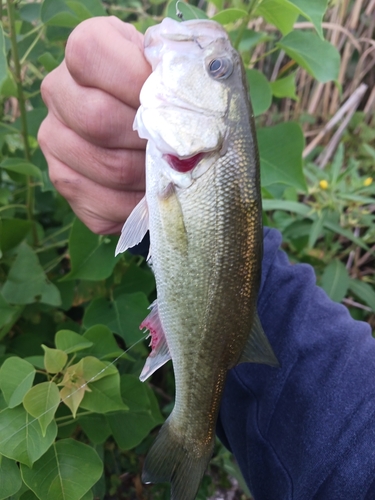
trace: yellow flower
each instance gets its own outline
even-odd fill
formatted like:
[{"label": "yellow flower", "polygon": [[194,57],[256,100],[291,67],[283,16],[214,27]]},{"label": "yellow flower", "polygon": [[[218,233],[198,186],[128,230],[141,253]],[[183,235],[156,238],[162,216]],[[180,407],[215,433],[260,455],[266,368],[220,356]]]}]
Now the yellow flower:
[{"label": "yellow flower", "polygon": [[365,179],[363,183],[364,186],[367,187],[371,185],[373,181],[373,178],[371,177],[369,177]]},{"label": "yellow flower", "polygon": [[320,188],[324,190],[326,190],[327,189],[329,185],[327,181],[325,180],[321,180],[319,183]]}]

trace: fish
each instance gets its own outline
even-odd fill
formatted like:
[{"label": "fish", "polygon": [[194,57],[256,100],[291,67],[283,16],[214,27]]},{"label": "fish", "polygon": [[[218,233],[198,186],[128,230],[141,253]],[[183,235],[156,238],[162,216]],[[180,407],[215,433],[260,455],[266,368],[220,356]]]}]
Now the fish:
[{"label": "fish", "polygon": [[157,298],[141,326],[150,332],[152,348],[139,379],[144,381],[171,358],[175,377],[175,403],[172,412],[161,428],[145,460],[142,479],[146,483],[171,482],[171,500],[191,500],[195,498],[214,449],[216,422],[228,370],[243,362],[255,362],[278,366],[278,361],[262,329],[256,307],[261,275],[262,243],[262,215],[259,160],[253,114],[247,88],[245,71],[239,54],[232,46],[225,30],[220,24],[210,20],[192,20],[179,22],[166,17],[161,23],[148,29],[145,35],[144,53],[153,70],[142,87],[134,127],[141,138],[147,139],[146,156],[146,195],[135,208],[123,226],[116,253],[122,252],[140,242],[148,230],[150,238],[150,259],[156,282]]}]

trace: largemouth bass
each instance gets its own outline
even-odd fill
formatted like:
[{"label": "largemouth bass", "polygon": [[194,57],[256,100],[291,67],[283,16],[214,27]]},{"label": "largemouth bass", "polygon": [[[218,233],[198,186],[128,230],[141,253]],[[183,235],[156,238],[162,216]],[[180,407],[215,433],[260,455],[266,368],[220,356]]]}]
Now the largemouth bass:
[{"label": "largemouth bass", "polygon": [[125,223],[117,248],[117,254],[139,243],[148,229],[150,233],[150,252],[157,285],[157,300],[142,325],[150,330],[152,349],[140,377],[143,381],[167,361],[172,358],[176,384],[175,407],[160,431],[145,461],[143,479],[146,483],[171,481],[171,499],[176,500],[191,500],[195,498],[203,475],[213,452],[216,422],[227,371],[240,362],[259,362],[277,366],[277,361],[261,327],[256,311],[257,295],[260,281],[262,250],[262,229],[259,164],[255,132],[245,75],[240,56],[232,47],[224,29],[214,21],[200,20],[181,22],[165,19],[160,25],[150,28],[145,34],[145,56],[152,66],[153,72],[143,86],[140,97],[141,105],[137,113],[134,126],[142,138],[148,139],[146,158],[146,194]]}]

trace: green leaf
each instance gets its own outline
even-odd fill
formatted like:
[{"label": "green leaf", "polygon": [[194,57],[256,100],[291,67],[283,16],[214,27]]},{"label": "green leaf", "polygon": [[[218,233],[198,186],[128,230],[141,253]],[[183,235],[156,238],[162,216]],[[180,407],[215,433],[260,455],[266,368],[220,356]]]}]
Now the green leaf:
[{"label": "green leaf", "polygon": [[118,412],[107,416],[106,417],[112,434],[119,447],[124,450],[128,450],[133,448],[142,442],[152,429],[157,425],[158,425],[151,416],[145,413],[123,412]]},{"label": "green leaf", "polygon": [[57,426],[54,420],[49,425],[45,436],[43,436],[38,420],[31,417],[22,406],[11,409],[6,409],[0,412],[0,454],[12,459],[20,462],[30,467],[37,460],[48,450],[56,438],[57,432]]},{"label": "green leaf", "polygon": [[114,358],[122,354],[123,352],[118,346],[116,341],[112,333],[108,327],[99,324],[94,326],[90,328],[84,333],[83,337],[87,340],[91,342],[92,346],[85,350],[85,354],[97,357],[99,359],[103,359]]},{"label": "green leaf", "polygon": [[338,224],[328,219],[324,221],[324,226],[332,231],[337,234],[339,234],[343,236],[354,243],[367,251],[369,251],[369,247],[364,243],[362,239],[355,236],[354,235],[350,230],[343,228]]},{"label": "green leaf", "polygon": [[95,16],[105,16],[106,12],[99,0],[82,0],[78,1],[68,0],[45,0],[42,5],[41,14],[42,21],[49,26],[55,26],[67,28],[73,28],[86,19]]},{"label": "green leaf", "polygon": [[17,493],[20,489],[22,485],[22,481],[20,471],[17,465],[14,460],[11,460],[5,457],[0,456],[0,483],[1,487],[0,492],[0,500],[6,499]]},{"label": "green leaf", "polygon": [[38,58],[38,62],[43,65],[44,68],[49,72],[50,72],[56,68],[59,64],[59,62],[54,58],[50,52],[46,52],[39,56]]},{"label": "green leaf", "polygon": [[40,180],[42,180],[42,173],[40,169],[35,165],[21,158],[8,158],[0,163],[0,167],[8,171],[28,176],[36,177]]},{"label": "green leaf", "polygon": [[298,97],[296,93],[296,85],[295,80],[296,76],[296,72],[294,72],[283,78],[278,79],[270,83],[272,94],[276,97],[281,98],[288,97],[295,100],[298,100]]},{"label": "green leaf", "polygon": [[54,306],[60,305],[61,301],[59,292],[55,285],[50,282],[44,272],[34,251],[24,243],[17,249],[17,256],[8,274],[8,278],[3,287],[2,292],[5,299],[12,304],[31,304],[35,302],[40,302]]},{"label": "green leaf", "polygon": [[264,112],[270,107],[272,100],[272,94],[270,85],[266,77],[260,71],[253,69],[247,69],[246,74],[249,85],[249,92],[251,100],[254,116],[258,116]]},{"label": "green leaf", "polygon": [[147,390],[147,385],[140,381],[139,378],[134,375],[126,375],[121,375],[121,392],[122,398],[125,404],[129,407],[129,411],[131,412],[148,411],[150,407],[150,403]]},{"label": "green leaf", "polygon": [[91,382],[89,387],[91,392],[86,392],[81,403],[81,407],[97,413],[106,413],[114,411],[128,410],[128,407],[122,402],[120,391],[120,377],[116,369],[116,372],[99,380]]},{"label": "green leaf", "polygon": [[339,72],[340,62],[340,55],[336,48],[328,42],[322,40],[315,33],[302,31],[293,31],[281,39],[276,45],[283,50],[294,60],[317,80],[323,83],[333,80],[337,80]]},{"label": "green leaf", "polygon": [[330,169],[331,178],[331,182],[334,186],[335,185],[338,179],[341,170],[344,164],[344,144],[341,142],[338,146],[337,150],[333,159]]},{"label": "green leaf", "polygon": [[281,183],[293,186],[303,191],[307,190],[302,168],[302,154],[304,146],[304,138],[302,130],[299,124],[291,122],[286,122],[272,127],[262,128],[257,130],[258,143],[260,152],[261,174],[262,186],[267,186],[276,183]]},{"label": "green leaf", "polygon": [[21,314],[23,310],[23,306],[12,306],[7,303],[0,292],[0,339],[4,337],[9,331],[18,319]]},{"label": "green leaf", "polygon": [[130,449],[138,445],[149,433],[154,427],[163,423],[164,419],[160,412],[155,396],[149,387],[141,382],[133,375],[123,375],[121,378],[121,393],[123,401],[128,405],[130,411],[107,415],[106,418],[114,438],[121,449]]},{"label": "green leaf", "polygon": [[2,219],[2,227],[0,244],[2,252],[6,252],[20,244],[26,237],[30,230],[32,226],[32,222],[28,220],[17,219],[13,218],[6,219]]},{"label": "green leaf", "polygon": [[147,296],[154,292],[156,287],[155,282],[154,276],[152,272],[149,268],[143,269],[136,265],[132,264],[125,271],[122,276],[121,284],[116,288],[116,294],[119,295],[126,293],[143,292]]},{"label": "green leaf", "polygon": [[231,31],[229,34],[232,41],[234,44],[236,41],[238,36],[241,36],[241,38],[238,49],[241,52],[246,52],[250,50],[258,44],[258,43],[270,40],[272,39],[267,33],[263,32],[256,31],[249,29],[245,29],[244,33],[240,33],[239,30]]},{"label": "green leaf", "polygon": [[345,296],[347,292],[349,285],[349,277],[348,272],[344,264],[338,259],[334,259],[325,269],[322,276],[321,281],[321,285],[331,299],[337,302],[341,302]]},{"label": "green leaf", "polygon": [[90,348],[93,345],[92,342],[86,339],[81,335],[74,332],[70,330],[59,330],[55,336],[55,344],[57,348],[64,352],[68,354],[76,352]]},{"label": "green leaf", "polygon": [[94,449],[80,442],[70,439],[64,439],[57,442],[49,449],[47,453],[36,462],[31,469],[22,465],[21,470],[22,477],[27,486],[42,500],[80,500],[101,477],[103,469],[103,465],[98,455]]},{"label": "green leaf", "polygon": [[122,294],[110,300],[102,298],[94,299],[87,308],[84,315],[83,322],[86,329],[99,323],[106,325],[109,329],[122,337],[129,346],[141,339],[142,335],[139,330],[139,326],[148,314],[148,310],[149,302],[144,294],[139,292],[131,294]]},{"label": "green leaf", "polygon": [[44,351],[44,366],[47,372],[51,374],[56,374],[62,371],[67,362],[68,358],[67,353],[59,349],[53,349],[46,346],[43,343],[41,347],[42,347]]},{"label": "green leaf", "polygon": [[257,16],[262,16],[267,22],[276,26],[284,35],[290,32],[293,28],[293,26],[297,19],[299,13],[299,9],[287,0],[263,0],[256,9],[255,14]]},{"label": "green leaf", "polygon": [[96,445],[103,444],[111,434],[111,430],[107,421],[105,415],[97,414],[90,414],[92,415],[83,416],[78,418],[78,422],[89,439]]},{"label": "green leaf", "polygon": [[216,14],[210,19],[224,25],[240,20],[247,16],[247,11],[242,9],[234,8],[230,8],[221,11]]},{"label": "green leaf", "polygon": [[318,213],[316,218],[311,226],[308,243],[308,248],[313,248],[317,240],[320,236],[323,230],[326,216],[326,212],[322,211],[319,215]]},{"label": "green leaf", "polygon": [[355,279],[350,279],[349,285],[349,289],[362,301],[366,304],[375,312],[375,292],[372,286],[362,281]]},{"label": "green leaf", "polygon": [[302,203],[284,200],[263,199],[262,206],[263,204],[263,210],[268,211],[279,210],[283,210],[298,214],[304,217],[308,217],[312,212],[312,208]]},{"label": "green leaf", "polygon": [[328,0],[313,0],[315,1],[307,0],[288,0],[298,8],[300,13],[314,24],[315,28],[322,39],[323,39],[322,25],[323,17],[327,8]]},{"label": "green leaf", "polygon": [[88,382],[93,381],[97,381],[105,377],[116,375],[118,374],[117,368],[112,363],[105,361],[103,362],[92,356],[88,356],[80,360],[77,364],[82,370],[82,374],[84,379]]},{"label": "green leaf", "polygon": [[5,399],[10,409],[21,404],[24,396],[32,386],[35,375],[35,369],[30,363],[18,357],[10,357],[5,360],[0,369],[0,387],[3,393]]},{"label": "green leaf", "polygon": [[29,414],[38,419],[42,432],[43,436],[45,436],[48,426],[53,419],[60,402],[59,390],[57,386],[54,382],[43,382],[31,388],[25,396],[23,400],[23,405],[25,409]]},{"label": "green leaf", "polygon": [[7,77],[7,73],[8,69],[6,53],[5,46],[5,42],[3,30],[2,23],[0,23],[0,90],[1,92],[1,88]]},{"label": "green leaf", "polygon": [[69,239],[69,251],[71,259],[71,271],[62,280],[82,279],[98,281],[108,278],[112,273],[114,267],[120,256],[114,256],[118,238],[114,236],[108,237],[99,236],[91,232],[79,219],[75,219],[71,231]]}]

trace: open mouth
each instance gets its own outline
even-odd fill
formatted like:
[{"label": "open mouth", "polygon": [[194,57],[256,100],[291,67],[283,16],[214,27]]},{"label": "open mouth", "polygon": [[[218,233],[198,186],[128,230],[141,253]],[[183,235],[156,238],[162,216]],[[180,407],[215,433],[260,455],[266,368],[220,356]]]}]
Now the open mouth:
[{"label": "open mouth", "polygon": [[169,154],[164,154],[163,157],[174,170],[181,173],[185,173],[190,171],[196,167],[196,166],[205,155],[205,153],[198,153],[192,157],[186,158],[180,158],[176,156]]}]

